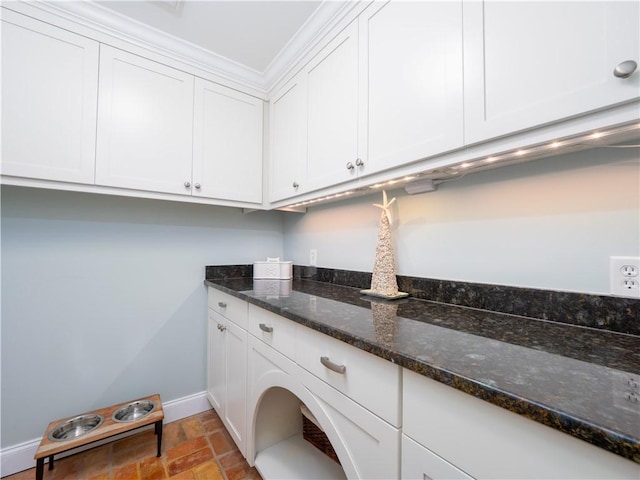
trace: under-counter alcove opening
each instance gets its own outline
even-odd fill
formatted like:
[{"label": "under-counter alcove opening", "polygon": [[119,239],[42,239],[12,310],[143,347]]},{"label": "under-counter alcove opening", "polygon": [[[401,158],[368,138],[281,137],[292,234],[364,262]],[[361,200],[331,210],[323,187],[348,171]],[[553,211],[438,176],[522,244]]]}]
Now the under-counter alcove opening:
[{"label": "under-counter alcove opening", "polygon": [[346,475],[339,464],[309,442],[303,438],[303,416],[300,409],[303,403],[296,395],[285,389],[278,387],[272,387],[265,393],[258,407],[255,426],[255,465],[264,479],[347,479]]}]

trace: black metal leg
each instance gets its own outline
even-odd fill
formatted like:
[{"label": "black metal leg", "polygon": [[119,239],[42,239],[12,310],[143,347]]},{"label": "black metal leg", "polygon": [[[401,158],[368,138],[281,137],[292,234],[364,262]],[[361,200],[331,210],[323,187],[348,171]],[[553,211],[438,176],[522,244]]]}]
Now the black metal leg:
[{"label": "black metal leg", "polygon": [[44,475],[44,457],[42,458],[37,459],[36,466],[36,480],[42,480]]},{"label": "black metal leg", "polygon": [[54,455],[50,455],[49,457],[48,468],[49,470],[53,470],[54,466]]},{"label": "black metal leg", "polygon": [[162,435],[163,423],[161,419],[160,421],[156,422],[155,425],[155,433],[157,437],[157,457],[161,457],[161,453]]}]

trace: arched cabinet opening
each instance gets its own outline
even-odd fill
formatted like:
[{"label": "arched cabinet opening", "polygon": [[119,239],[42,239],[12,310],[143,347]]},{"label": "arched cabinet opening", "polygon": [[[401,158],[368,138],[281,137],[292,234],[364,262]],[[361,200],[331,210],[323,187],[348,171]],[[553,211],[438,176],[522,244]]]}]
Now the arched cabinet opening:
[{"label": "arched cabinet opening", "polygon": [[[347,475],[338,461],[314,444],[320,443],[312,435],[323,437],[321,431],[331,427],[330,423],[323,425],[300,398],[287,389],[279,387],[270,387],[263,395],[256,408],[254,430],[255,465],[264,478],[293,479],[307,478],[312,479],[346,479]],[[331,433],[324,438],[328,440],[328,436],[337,436],[337,433]],[[316,411],[318,407],[312,406]]]}]

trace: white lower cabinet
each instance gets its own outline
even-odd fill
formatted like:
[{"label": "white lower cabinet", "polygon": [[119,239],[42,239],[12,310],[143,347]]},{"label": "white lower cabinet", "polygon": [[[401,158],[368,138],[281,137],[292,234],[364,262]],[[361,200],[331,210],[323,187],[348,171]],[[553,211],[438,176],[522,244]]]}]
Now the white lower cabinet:
[{"label": "white lower cabinet", "polygon": [[[285,318],[211,288],[209,292],[208,397],[251,466],[255,465],[265,479],[331,478],[428,480],[473,479],[638,479],[640,466],[629,460],[406,369]],[[336,462],[306,440],[303,431],[303,410],[324,432],[341,463]],[[223,311],[238,318],[248,332],[223,315]]]},{"label": "white lower cabinet", "polygon": [[[362,406],[300,367],[298,371],[298,377],[303,384],[316,398],[320,406],[326,414],[337,433],[338,440],[331,442],[344,464],[350,459],[352,471],[348,478],[375,479],[383,480],[399,478],[400,466],[400,429],[389,424]],[[384,394],[381,388],[376,388],[379,394]],[[338,445],[342,448],[342,457],[339,452]]]},{"label": "white lower cabinet", "polygon": [[479,399],[431,379],[405,369],[403,373],[403,433],[448,463],[474,478],[516,479],[639,479],[640,468],[638,464],[534,421]]},{"label": "white lower cabinet", "polygon": [[213,310],[208,308],[208,344],[207,367],[207,395],[210,402],[222,420],[241,453],[246,455],[246,424],[247,374],[247,331]]},{"label": "white lower cabinet", "polygon": [[405,435],[402,435],[402,445],[401,480],[468,480],[472,478],[451,464],[411,439]]},{"label": "white lower cabinet", "polygon": [[296,334],[296,362],[325,383],[352,399],[392,425],[401,426],[400,402],[401,388],[401,368],[397,365],[338,340],[298,324]]}]

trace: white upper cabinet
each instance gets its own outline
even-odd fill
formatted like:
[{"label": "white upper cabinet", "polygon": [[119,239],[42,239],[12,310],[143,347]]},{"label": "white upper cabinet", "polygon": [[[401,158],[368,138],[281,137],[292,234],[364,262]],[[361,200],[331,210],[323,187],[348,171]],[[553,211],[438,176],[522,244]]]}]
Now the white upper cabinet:
[{"label": "white upper cabinet", "polygon": [[2,175],[92,184],[94,179],[96,112],[98,81],[98,42],[2,9]]},{"label": "white upper cabinet", "polygon": [[291,197],[308,189],[306,182],[307,173],[306,169],[307,163],[306,149],[307,145],[306,75],[302,71],[272,96],[270,107],[271,145],[270,168],[270,194],[268,199],[272,202]]},{"label": "white upper cabinet", "polygon": [[246,202],[262,203],[262,161],[263,139],[263,101],[254,97],[196,77],[195,83],[193,153],[193,171],[192,194],[196,196]]},{"label": "white upper cabinet", "polygon": [[360,132],[365,145],[360,148],[362,157],[366,156],[365,173],[373,173],[457,148],[463,146],[463,99],[462,0],[457,1],[373,3],[360,15],[361,71],[361,84],[362,111]]},{"label": "white upper cabinet", "polygon": [[465,144],[474,143],[637,99],[640,93],[640,76],[638,72],[627,78],[614,77],[614,69],[622,62],[630,60],[640,63],[640,22],[639,1],[583,1],[579,2],[539,1],[523,2],[499,1],[471,2],[464,3],[465,93]]},{"label": "white upper cabinet", "polygon": [[100,80],[96,169],[96,184],[100,185],[178,194],[191,194],[194,76],[124,51],[101,45],[100,60]]},{"label": "white upper cabinet", "polygon": [[358,22],[354,21],[331,41],[305,68],[307,86],[308,124],[307,166],[308,172],[307,179],[308,187],[312,190],[340,183],[357,177],[357,171],[362,161],[358,159]]}]

